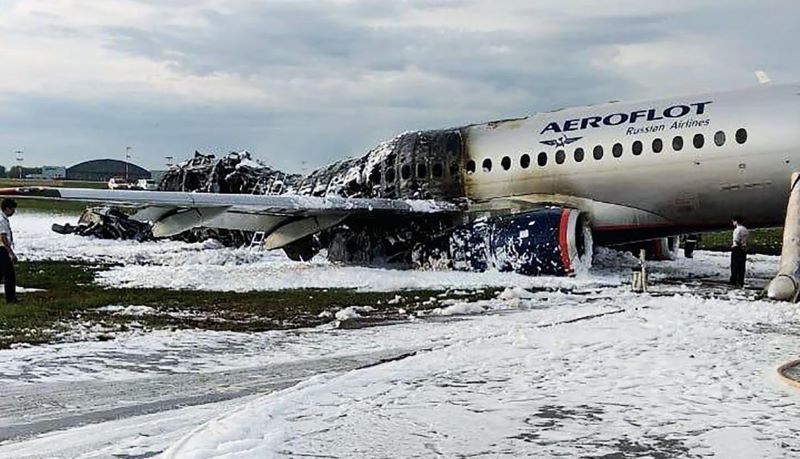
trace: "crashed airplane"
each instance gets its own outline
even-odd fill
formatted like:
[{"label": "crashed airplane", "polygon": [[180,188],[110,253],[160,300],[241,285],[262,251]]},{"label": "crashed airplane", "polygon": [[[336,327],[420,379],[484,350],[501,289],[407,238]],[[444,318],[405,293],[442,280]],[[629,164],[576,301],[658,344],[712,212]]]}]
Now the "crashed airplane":
[{"label": "crashed airplane", "polygon": [[[302,176],[281,173],[241,156],[216,160],[200,155],[171,171],[162,182],[162,192],[53,188],[21,188],[1,190],[6,195],[70,200],[139,207],[132,219],[146,224],[153,237],[171,237],[197,227],[254,232],[267,249],[282,249],[294,260],[307,260],[324,249],[330,259],[349,263],[479,270],[490,268],[532,275],[568,275],[591,257],[592,247],[655,241],[658,248],[674,235],[727,228],[731,214],[743,214],[752,227],[781,224],[789,192],[785,182],[800,165],[800,85],[765,85],[747,89],[636,103],[615,103],[568,109],[450,129],[404,133],[375,147],[361,158],[346,160]],[[231,178],[231,171],[245,167],[259,169],[259,174]]]}]

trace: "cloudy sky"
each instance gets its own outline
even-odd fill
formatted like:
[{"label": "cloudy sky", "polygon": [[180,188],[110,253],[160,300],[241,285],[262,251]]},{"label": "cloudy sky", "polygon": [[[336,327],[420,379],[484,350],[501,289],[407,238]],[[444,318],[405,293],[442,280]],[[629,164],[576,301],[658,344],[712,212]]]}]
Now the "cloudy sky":
[{"label": "cloudy sky", "polygon": [[65,165],[100,157],[124,158],[126,145],[132,147],[133,161],[150,168],[163,168],[166,156],[186,158],[196,149],[214,152],[247,149],[271,165],[299,172],[345,156],[358,155],[381,140],[407,130],[452,126],[610,100],[654,97],[754,85],[754,69],[765,69],[776,82],[800,82],[800,59],[798,55],[800,4],[797,0],[672,0],[666,3],[635,0],[320,0],[3,0],[0,4],[0,164],[12,165],[15,150],[23,150],[26,165]]}]

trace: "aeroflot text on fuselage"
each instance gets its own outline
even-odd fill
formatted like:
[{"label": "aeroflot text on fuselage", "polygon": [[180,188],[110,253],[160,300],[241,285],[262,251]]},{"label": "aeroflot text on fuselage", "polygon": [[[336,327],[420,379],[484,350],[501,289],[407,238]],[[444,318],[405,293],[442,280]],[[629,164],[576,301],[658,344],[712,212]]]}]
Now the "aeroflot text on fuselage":
[{"label": "aeroflot text on fuselage", "polygon": [[674,105],[660,111],[654,108],[643,110],[638,110],[628,113],[614,113],[604,116],[591,116],[583,118],[571,119],[563,121],[563,123],[553,122],[549,123],[539,134],[544,134],[550,132],[559,133],[583,130],[589,128],[599,128],[603,126],[618,126],[627,123],[632,124],[641,121],[652,122],[667,119],[675,119],[685,117],[691,115],[703,115],[706,110],[706,106],[712,103],[712,101],[708,101],[685,105]]}]

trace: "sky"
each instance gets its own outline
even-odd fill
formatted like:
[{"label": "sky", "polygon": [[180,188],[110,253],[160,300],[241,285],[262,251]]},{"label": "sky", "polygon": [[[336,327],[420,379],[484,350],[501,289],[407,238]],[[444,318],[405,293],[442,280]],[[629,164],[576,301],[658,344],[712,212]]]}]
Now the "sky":
[{"label": "sky", "polygon": [[22,150],[25,165],[67,165],[98,158],[124,159],[128,146],[132,161],[150,169],[164,169],[168,156],[185,160],[196,150],[215,153],[246,149],[268,164],[290,172],[302,172],[344,157],[359,156],[383,140],[409,130],[442,128],[530,114],[556,108],[618,100],[652,98],[755,85],[754,70],[764,69],[775,82],[800,82],[800,63],[796,48],[800,2],[793,0],[676,0],[649,3],[639,0],[386,0],[3,0],[0,4],[0,165],[15,165],[15,151]]}]

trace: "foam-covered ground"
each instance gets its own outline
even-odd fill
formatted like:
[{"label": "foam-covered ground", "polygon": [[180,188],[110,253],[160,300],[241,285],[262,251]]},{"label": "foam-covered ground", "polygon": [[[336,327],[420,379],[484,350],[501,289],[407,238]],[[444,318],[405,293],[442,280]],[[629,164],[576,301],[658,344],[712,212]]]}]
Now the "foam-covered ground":
[{"label": "foam-covered ground", "polygon": [[[20,250],[26,258],[107,258],[127,263],[101,282],[242,290],[298,286],[376,288],[508,286],[496,299],[481,302],[455,301],[435,312],[398,324],[355,330],[317,329],[246,334],[188,331],[123,336],[112,342],[86,342],[0,351],[0,386],[19,394],[44,392],[58,384],[102,383],[134,385],[152,378],[248,370],[284,363],[313,362],[322,356],[334,359],[355,355],[416,351],[411,357],[356,370],[330,371],[304,379],[299,385],[260,396],[127,418],[0,442],[0,457],[148,457],[166,449],[164,457],[464,457],[790,457],[800,454],[797,390],[779,382],[774,369],[798,355],[798,306],[755,300],[756,291],[729,290],[718,282],[727,278],[728,254],[701,252],[695,258],[650,264],[654,284],[649,295],[631,294],[624,285],[632,259],[612,251],[602,251],[590,271],[572,279],[532,278],[496,273],[408,272],[334,266],[322,260],[297,265],[279,255],[189,244],[100,241],[48,233],[52,216],[21,215],[13,220]],[[748,271],[750,285],[762,283],[777,269],[777,257],[751,256]],[[50,399],[41,407],[20,407],[16,397],[4,398],[5,412],[40,409],[61,410]],[[565,290],[529,292],[524,287],[559,285]],[[0,436],[16,422],[0,415]],[[205,281],[191,281],[192,273]]]},{"label": "foam-covered ground", "polygon": [[[98,275],[98,282],[104,285],[123,287],[162,287],[180,289],[240,291],[303,288],[356,288],[361,290],[390,291],[401,289],[421,289],[474,288],[490,286],[532,288],[541,287],[588,287],[617,285],[629,279],[628,269],[635,263],[630,256],[608,251],[602,252],[591,269],[581,271],[575,278],[545,277],[531,277],[508,273],[488,272],[481,273],[446,271],[397,270],[335,265],[320,256],[309,262],[293,262],[280,251],[269,252],[244,248],[236,249],[223,247],[213,241],[201,243],[187,243],[172,241],[146,242],[103,240],[70,235],[59,235],[49,230],[52,223],[75,223],[75,216],[27,213],[16,216],[12,221],[19,254],[26,259],[75,259],[112,261],[122,264]],[[727,254],[700,253],[696,261],[679,260],[664,265],[656,275],[681,275],[688,272],[701,276],[727,277]],[[750,256],[750,273],[773,272],[776,262],[774,257]]]},{"label": "foam-covered ground", "polygon": [[[800,454],[796,405],[800,400],[797,390],[782,385],[775,376],[775,366],[798,353],[796,306],[742,300],[703,300],[691,295],[658,297],[620,295],[588,305],[527,310],[517,314],[485,317],[460,326],[460,339],[452,344],[399,361],[344,374],[312,379],[296,387],[251,402],[201,426],[170,449],[166,457],[272,457],[285,455],[339,457],[650,457],[787,457]],[[624,312],[575,323],[541,327],[543,323],[571,315],[579,317],[621,307]]]}]

